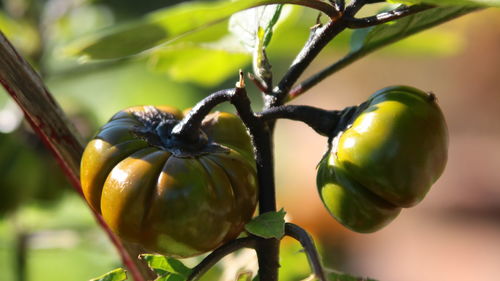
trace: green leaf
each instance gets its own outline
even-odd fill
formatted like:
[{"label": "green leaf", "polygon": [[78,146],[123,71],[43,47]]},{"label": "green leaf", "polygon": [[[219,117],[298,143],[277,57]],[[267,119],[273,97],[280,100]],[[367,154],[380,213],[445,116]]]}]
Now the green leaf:
[{"label": "green leaf", "polygon": [[[139,257],[146,261],[148,265],[153,271],[159,275],[177,275],[185,278],[190,274],[191,270],[190,268],[186,266],[180,261],[176,259],[160,255],[148,254],[141,254]],[[169,278],[164,280],[170,280]]]},{"label": "green leaf", "polygon": [[[247,51],[253,55],[253,71],[256,77],[263,81],[271,81],[272,77],[271,66],[267,58],[266,52],[266,48],[270,42],[275,27],[282,14],[283,5],[266,5],[239,12],[231,16],[229,20],[229,31],[237,38],[238,38]],[[289,10],[284,14],[289,15],[290,11]]]},{"label": "green leaf", "polygon": [[222,49],[213,48],[207,45],[182,44],[175,47],[155,51],[151,56],[150,62],[155,71],[165,73],[177,81],[184,81],[198,84],[209,87],[217,85],[224,81],[231,76],[237,77],[238,69],[244,68],[250,61],[250,56],[245,53],[229,52]]},{"label": "green leaf", "polygon": [[478,9],[477,7],[469,7],[459,6],[457,7],[437,7],[412,15],[396,21],[387,23],[373,27],[356,30],[352,36],[351,47],[351,51],[348,57],[359,57],[392,43],[407,37],[425,29],[430,28]]},{"label": "green leaf", "polygon": [[272,36],[274,26],[275,26],[282,12],[283,5],[265,5],[267,6],[258,7],[239,12],[231,16],[229,20],[229,31],[237,37],[245,47],[249,53],[254,52],[256,48],[263,48],[268,45]]},{"label": "green leaf", "polygon": [[96,278],[89,280],[92,281],[122,281],[127,279],[126,271],[122,268],[118,268],[116,269],[111,271],[103,275]]},{"label": "green leaf", "polygon": [[16,19],[10,17],[0,9],[0,29],[5,35],[17,48],[21,50],[24,55],[31,55],[36,52],[40,47],[40,40],[38,32],[35,26],[28,21],[24,19],[20,18]]},{"label": "green leaf", "polygon": [[494,7],[500,7],[500,0],[392,0],[388,2],[410,4],[419,4],[423,3],[428,4],[432,4],[442,6],[458,6],[462,5],[471,6]]},{"label": "green leaf", "polygon": [[279,212],[268,212],[258,216],[253,219],[245,225],[245,230],[254,235],[265,238],[272,238],[281,239],[284,235],[284,230],[285,222],[284,218],[286,213],[282,208]]},{"label": "green leaf", "polygon": [[65,54],[76,56],[82,56],[87,59],[115,59],[138,54],[142,52],[161,45],[165,45],[178,41],[188,34],[208,27],[226,19],[234,13],[247,9],[272,3],[281,3],[294,2],[289,0],[240,0],[234,1],[220,0],[213,2],[187,2],[154,12],[136,21],[125,24],[117,27],[113,27],[91,36],[76,41],[65,49]]}]

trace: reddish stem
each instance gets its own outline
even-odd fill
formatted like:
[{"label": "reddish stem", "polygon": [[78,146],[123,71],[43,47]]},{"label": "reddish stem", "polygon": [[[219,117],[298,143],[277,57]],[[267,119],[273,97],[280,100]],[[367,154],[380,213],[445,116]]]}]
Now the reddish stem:
[{"label": "reddish stem", "polygon": [[[83,195],[79,179],[79,164],[83,148],[83,144],[70,123],[57,103],[45,86],[42,80],[36,72],[15,49],[0,30],[0,83],[23,111],[26,119],[46,146],[54,155],[74,188],[81,196]],[[120,254],[123,263],[136,281],[145,281],[143,275],[147,268],[141,268],[138,260],[136,264],[131,258],[129,253],[121,242],[108,227],[100,215],[91,211],[99,224],[106,233]]]}]

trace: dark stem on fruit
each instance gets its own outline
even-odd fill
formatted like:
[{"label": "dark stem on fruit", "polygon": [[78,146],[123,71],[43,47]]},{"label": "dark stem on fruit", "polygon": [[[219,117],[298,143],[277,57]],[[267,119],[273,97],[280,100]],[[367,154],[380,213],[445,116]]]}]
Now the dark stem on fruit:
[{"label": "dark stem on fruit", "polygon": [[180,140],[185,141],[189,143],[195,143],[199,141],[200,135],[200,130],[202,123],[203,119],[208,115],[213,108],[219,104],[230,100],[235,90],[232,88],[218,91],[208,96],[196,104],[194,108],[172,129],[171,133],[172,137],[178,138]]},{"label": "dark stem on fruit", "polygon": [[274,166],[272,154],[272,146],[270,140],[270,133],[265,123],[265,120],[258,117],[252,110],[250,101],[247,95],[243,78],[243,73],[240,71],[240,80],[235,88],[223,90],[214,93],[204,99],[198,103],[178,125],[173,129],[172,134],[182,137],[197,136],[197,133],[205,116],[217,105],[223,102],[230,101],[235,107],[237,112],[244,124],[248,129],[255,151],[255,158],[257,169],[259,189],[259,209],[260,213],[272,211],[276,211],[274,177]]},{"label": "dark stem on fruit", "polygon": [[253,237],[246,237],[233,240],[223,245],[212,252],[208,255],[198,264],[193,268],[191,272],[186,281],[196,281],[219,261],[223,258],[229,254],[241,249],[246,248],[255,249],[257,244],[257,238]]},{"label": "dark stem on fruit", "polygon": [[320,281],[327,281],[316,247],[312,238],[304,229],[299,226],[292,223],[285,223],[285,235],[293,238],[299,242],[303,246],[312,270],[316,278]]},{"label": "dark stem on fruit", "polygon": [[[214,107],[218,104],[229,100],[235,107],[238,114],[248,130],[253,144],[257,173],[257,178],[259,189],[259,214],[276,211],[275,183],[274,176],[274,166],[272,146],[270,131],[264,120],[255,115],[251,107],[251,104],[246,92],[245,85],[242,72],[240,72],[240,79],[235,88],[220,91],[213,94],[198,103],[183,121],[178,130],[179,136],[185,135],[189,136],[197,131],[205,115]],[[256,248],[259,265],[259,275],[261,281],[277,281],[279,264],[279,240],[275,239],[259,239]],[[194,124],[194,122],[199,122],[199,124]]]}]

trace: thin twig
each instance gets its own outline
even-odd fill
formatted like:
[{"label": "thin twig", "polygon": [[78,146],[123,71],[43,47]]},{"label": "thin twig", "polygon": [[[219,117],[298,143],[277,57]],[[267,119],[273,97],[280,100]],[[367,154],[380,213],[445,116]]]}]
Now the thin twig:
[{"label": "thin twig", "polygon": [[289,236],[297,240],[303,247],[307,256],[312,270],[316,277],[321,281],[327,281],[323,268],[320,261],[319,255],[314,244],[314,242],[310,235],[302,228],[292,223],[285,223],[285,235]]},{"label": "thin twig", "polygon": [[407,6],[403,5],[391,11],[381,13],[374,16],[362,18],[351,18],[347,19],[347,26],[350,28],[364,28],[381,24],[402,18],[403,17],[423,11],[435,7],[431,5],[417,5]]},{"label": "thin twig", "polygon": [[265,85],[251,73],[248,73],[248,77],[262,93],[267,94],[269,93],[269,88]]},{"label": "thin twig", "polygon": [[257,242],[256,237],[246,237],[234,240],[233,240],[223,245],[215,250],[204,258],[200,263],[195,266],[186,281],[194,281],[199,279],[205,273],[216,264],[216,263],[229,254],[244,248],[248,248],[255,249]]},{"label": "thin twig", "polygon": [[[80,160],[83,149],[83,144],[60,107],[45,86],[42,80],[36,72],[15,49],[1,31],[0,34],[0,82],[6,90],[23,111],[26,119],[44,143],[53,153],[75,189],[81,196],[82,194],[79,178],[79,172]],[[124,264],[129,270],[136,281],[143,281],[144,279],[139,268],[139,262],[135,263],[119,240],[106,225],[99,214],[92,212],[97,221],[105,231],[119,252]],[[145,273],[148,269],[144,267]]]}]

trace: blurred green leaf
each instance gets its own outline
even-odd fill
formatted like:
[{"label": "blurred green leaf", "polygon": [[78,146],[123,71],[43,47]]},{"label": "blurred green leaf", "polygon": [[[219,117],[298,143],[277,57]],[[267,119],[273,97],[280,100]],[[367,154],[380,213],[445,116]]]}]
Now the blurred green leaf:
[{"label": "blurred green leaf", "polygon": [[432,29],[414,35],[390,45],[382,51],[387,54],[392,56],[397,55],[428,56],[426,57],[435,56],[449,56],[458,54],[463,50],[466,44],[466,40],[463,33],[461,31],[445,29]]},{"label": "blurred green leaf", "polygon": [[284,230],[285,222],[284,218],[286,213],[282,208],[279,212],[268,212],[258,216],[253,219],[248,223],[245,226],[246,231],[257,236],[265,238],[272,238],[281,239],[284,235]]},{"label": "blurred green leaf", "polygon": [[253,273],[251,272],[240,272],[236,277],[235,281],[251,281],[252,279]]},{"label": "blurred green leaf", "polygon": [[207,44],[205,45],[181,44],[174,47],[155,51],[152,55],[150,61],[155,71],[165,73],[175,80],[196,83],[207,87],[217,85],[224,81],[231,76],[237,77],[238,69],[244,68],[250,61],[250,56],[244,53],[230,52],[223,49],[219,49],[215,46]]},{"label": "blurred green leaf", "polygon": [[302,246],[295,240],[289,237],[285,236],[281,242],[280,247],[280,265],[279,272],[280,280],[303,280],[309,275],[311,271],[308,259]]},{"label": "blurred green leaf", "polygon": [[127,279],[126,271],[122,268],[118,268],[116,269],[111,271],[103,275],[96,278],[89,280],[92,281],[122,281]]},{"label": "blurred green leaf", "polygon": [[490,6],[495,7],[500,7],[500,0],[390,0],[389,2],[397,3],[412,4],[419,4],[423,3],[428,4],[432,4],[442,6],[459,6],[463,5],[474,6],[481,6],[486,7]]},{"label": "blurred green leaf", "polygon": [[[148,266],[159,275],[172,274],[179,275],[183,277],[187,277],[190,273],[191,269],[183,264],[182,262],[176,259],[160,255],[148,254],[141,254],[140,257],[147,262]],[[168,280],[170,279],[165,279]]]},{"label": "blurred green leaf", "polygon": [[144,61],[130,61],[110,67],[97,67],[92,71],[88,71],[70,76],[53,76],[47,81],[51,91],[63,106],[76,102],[92,110],[96,117],[99,124],[103,124],[116,112],[130,106],[137,105],[159,105],[166,104],[180,108],[190,107],[202,96],[189,83],[177,83],[167,77],[158,73],[152,73]]},{"label": "blurred green leaf", "polygon": [[157,281],[185,281],[186,279],[185,277],[175,274],[168,274],[161,276],[154,280]]},{"label": "blurred green leaf", "polygon": [[477,7],[462,7],[442,7],[434,8],[406,17],[402,19],[373,27],[356,30],[352,35],[351,48],[351,53],[347,56],[361,56],[387,45],[395,42],[421,31],[468,13],[477,10]]},{"label": "blurred green leaf", "polygon": [[377,280],[373,279],[365,277],[358,277],[343,273],[335,272],[329,272],[327,275],[327,279],[330,281],[375,281]]},{"label": "blurred green leaf", "polygon": [[111,28],[77,41],[67,47],[65,51],[68,55],[73,55],[82,56],[88,59],[114,59],[138,54],[154,47],[171,43],[181,38],[187,34],[210,26],[227,18],[236,12],[250,8],[271,3],[281,2],[285,3],[289,0],[242,0],[232,1],[225,0],[213,2],[187,2],[170,7],[150,14],[139,20],[123,25]]},{"label": "blurred green leaf", "polygon": [[29,23],[29,21],[22,19],[13,19],[0,10],[0,29],[11,42],[25,55],[30,55],[37,51],[40,46],[40,39],[35,26]]}]

